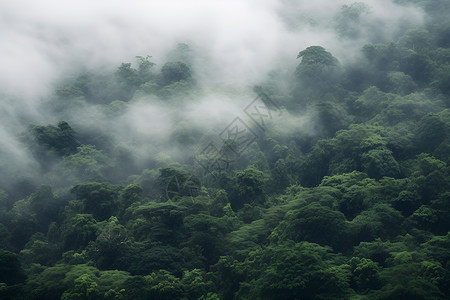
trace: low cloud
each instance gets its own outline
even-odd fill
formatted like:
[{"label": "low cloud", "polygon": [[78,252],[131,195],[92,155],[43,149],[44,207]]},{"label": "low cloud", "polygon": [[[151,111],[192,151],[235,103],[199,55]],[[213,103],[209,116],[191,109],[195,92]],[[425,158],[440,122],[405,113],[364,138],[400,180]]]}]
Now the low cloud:
[{"label": "low cloud", "polygon": [[[144,156],[149,143],[166,141],[182,120],[195,128],[202,128],[206,131],[224,127],[236,117],[242,115],[242,110],[255,96],[251,87],[268,79],[272,70],[292,70],[299,62],[295,60],[298,52],[312,45],[322,45],[343,63],[356,58],[364,43],[386,41],[396,37],[402,30],[423,24],[423,13],[418,7],[404,6],[389,0],[376,1],[372,0],[364,1],[368,10],[362,10],[357,19],[357,32],[350,35],[339,30],[339,21],[343,11],[343,5],[352,6],[353,2],[325,0],[314,1],[298,0],[236,0],[152,1],[88,0],[44,1],[18,0],[0,3],[0,90],[2,103],[0,109],[0,147],[8,158],[8,165],[1,165],[6,169],[16,164],[23,166],[15,169],[25,170],[33,163],[17,139],[18,133],[30,123],[53,124],[62,117],[68,117],[75,128],[86,130],[105,127],[117,143],[132,142],[138,156]],[[201,94],[193,101],[173,106],[162,103],[150,96],[137,97],[128,103],[127,111],[121,116],[109,120],[98,107],[87,104],[70,116],[60,116],[42,108],[41,103],[46,102],[62,79],[86,70],[103,70],[110,73],[123,62],[133,62],[136,55],[151,55],[157,70],[165,63],[168,54],[179,43],[186,43],[191,47],[193,59],[192,68]],[[279,125],[286,129],[301,126],[307,127],[308,116],[289,116]],[[355,24],[341,24],[344,29]]]}]

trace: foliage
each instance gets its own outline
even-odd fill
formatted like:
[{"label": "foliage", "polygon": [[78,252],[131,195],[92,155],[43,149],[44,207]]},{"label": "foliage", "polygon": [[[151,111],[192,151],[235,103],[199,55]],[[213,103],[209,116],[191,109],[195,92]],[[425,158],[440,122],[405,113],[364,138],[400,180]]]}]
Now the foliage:
[{"label": "foliage", "polygon": [[[109,70],[92,70],[63,81],[42,109],[51,109],[57,124],[36,124],[31,118],[23,117],[25,130],[19,139],[26,151],[18,154],[26,163],[35,160],[22,177],[15,177],[15,170],[2,172],[0,195],[0,299],[366,299],[448,299],[450,294],[450,109],[450,45],[447,1],[397,1],[420,5],[428,15],[423,26],[399,32],[397,40],[386,41],[373,30],[373,8],[359,2],[343,5],[332,21],[338,36],[355,41],[363,37],[371,42],[360,49],[360,58],[338,59],[322,46],[313,45],[299,51],[297,65],[293,56],[287,72],[272,71],[254,90],[272,120],[254,132],[259,136],[236,155],[234,151],[245,138],[226,139],[205,149],[217,128],[199,122],[188,113],[211,92],[196,82],[201,79],[200,55],[183,43],[167,54],[168,59],[157,69],[149,56],[136,56],[136,63],[123,63]],[[167,130],[156,121],[152,133],[129,126],[130,118],[139,117],[136,111],[148,106],[152,108],[151,119],[175,118],[174,126]],[[195,149],[204,149],[195,161],[192,156]],[[248,97],[234,89],[227,95]],[[211,163],[214,170],[204,170],[204,163]]]}]

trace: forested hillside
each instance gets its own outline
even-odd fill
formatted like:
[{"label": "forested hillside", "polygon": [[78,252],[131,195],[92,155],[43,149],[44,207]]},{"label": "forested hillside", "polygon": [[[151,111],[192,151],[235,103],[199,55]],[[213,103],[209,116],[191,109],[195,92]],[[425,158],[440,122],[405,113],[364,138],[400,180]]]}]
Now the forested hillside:
[{"label": "forested hillside", "polygon": [[[397,0],[397,5],[418,7],[425,14],[421,25],[400,28],[397,35],[387,38],[378,36],[368,22],[371,6],[360,2],[343,5],[331,24],[338,38],[353,41],[364,35],[371,40],[361,47],[344,50],[353,54],[342,59],[324,45],[313,44],[297,50],[297,57],[282,57],[263,80],[238,87],[206,77],[201,69],[206,60],[197,46],[180,41],[160,58],[150,53],[135,53],[136,59],[110,66],[86,68],[60,76],[49,93],[31,112],[24,110],[13,119],[5,113],[14,139],[0,149],[0,299],[340,299],[450,299],[450,1]],[[2,113],[10,111],[15,97],[4,92]],[[295,15],[284,15],[291,27],[296,27]]]}]

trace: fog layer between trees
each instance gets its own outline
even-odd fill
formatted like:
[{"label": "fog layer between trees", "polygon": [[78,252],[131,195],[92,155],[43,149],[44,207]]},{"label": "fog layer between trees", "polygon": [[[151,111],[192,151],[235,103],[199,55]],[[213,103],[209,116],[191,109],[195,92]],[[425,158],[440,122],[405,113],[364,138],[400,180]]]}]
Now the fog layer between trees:
[{"label": "fog layer between trees", "polygon": [[445,1],[282,1],[168,1],[164,3],[107,1],[92,2],[19,1],[1,4],[0,100],[0,298],[13,299],[446,299],[449,294],[449,179],[450,5]]}]

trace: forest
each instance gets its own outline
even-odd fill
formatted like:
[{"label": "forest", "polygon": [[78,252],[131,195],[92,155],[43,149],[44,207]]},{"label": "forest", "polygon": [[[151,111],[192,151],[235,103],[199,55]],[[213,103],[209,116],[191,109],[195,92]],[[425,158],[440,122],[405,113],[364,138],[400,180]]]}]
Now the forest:
[{"label": "forest", "polygon": [[[324,44],[312,43],[297,49],[295,55],[280,58],[260,80],[237,84],[215,81],[215,75],[201,70],[208,62],[195,42],[177,41],[164,54],[134,53],[131,59],[100,67],[95,64],[58,76],[49,93],[31,108],[20,110],[10,103],[27,103],[9,92],[0,92],[0,226],[0,298],[36,300],[117,299],[298,299],[313,300],[334,299],[450,299],[450,2],[446,0],[396,0],[394,5],[419,9],[423,14],[422,22],[402,26],[390,37],[375,31],[369,17],[378,12],[369,4],[358,2],[340,5],[329,24],[338,40],[347,41],[345,52]],[[289,8],[282,17],[294,32],[302,17]],[[282,1],[292,9],[297,1]]]}]

